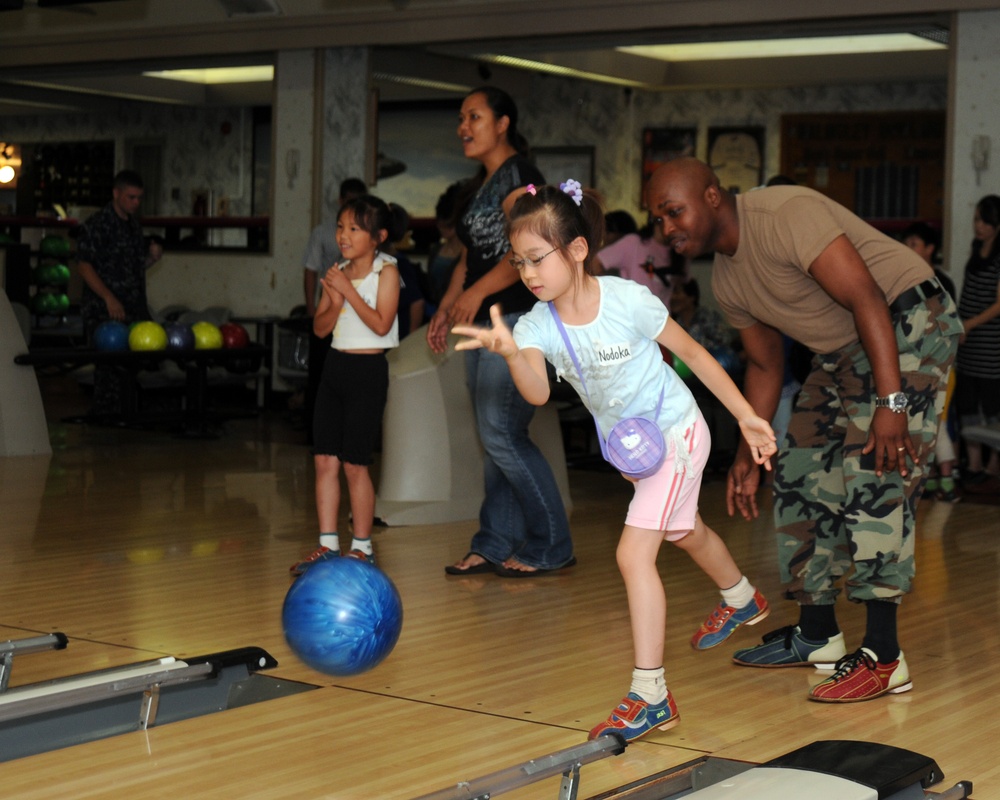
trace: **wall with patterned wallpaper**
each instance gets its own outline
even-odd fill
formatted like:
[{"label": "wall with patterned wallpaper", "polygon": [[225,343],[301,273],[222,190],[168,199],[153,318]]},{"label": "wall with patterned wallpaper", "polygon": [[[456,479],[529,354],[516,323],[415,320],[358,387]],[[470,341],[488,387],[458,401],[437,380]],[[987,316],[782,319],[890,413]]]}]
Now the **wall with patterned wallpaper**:
[{"label": "wall with patterned wallpaper", "polygon": [[249,215],[251,208],[252,123],[250,110],[239,108],[202,108],[121,101],[104,106],[101,112],[10,117],[4,120],[4,137],[17,142],[45,143],[114,140],[116,169],[133,166],[125,163],[127,142],[162,143],[161,189],[154,205],[160,215],[189,215],[192,210],[192,191],[209,190],[215,199],[228,198],[230,216]]},{"label": "wall with patterned wallpaper", "polygon": [[[641,137],[644,127],[697,127],[699,156],[706,156],[708,127],[761,125],[766,129],[764,175],[778,171],[780,117],[784,113],[945,109],[947,90],[945,82],[660,94],[628,93],[618,88],[538,75],[528,96],[518,96],[522,129],[534,146],[594,146],[596,183],[611,208],[625,208],[640,218]],[[321,189],[314,192],[312,166],[318,156],[326,174],[336,167],[356,173],[363,151],[356,140],[345,149],[343,132],[366,127],[357,80],[332,80],[329,70],[323,126],[330,139],[340,140],[340,148],[328,141],[319,153],[313,154],[313,56],[310,50],[281,54],[285,64],[275,92],[272,255],[169,253],[150,275],[151,304],[185,303],[194,307],[226,303],[242,314],[285,314],[301,300],[301,255],[313,218],[325,217],[330,196],[342,176],[320,175]],[[208,188],[215,198],[229,197],[231,215],[250,214],[251,125],[249,112],[238,108],[200,109],[121,102],[102,114],[45,115],[4,119],[5,139],[42,142],[114,139],[119,168],[126,140],[163,141],[164,155],[159,214],[190,214],[191,191]],[[368,70],[364,54],[349,48],[326,61],[349,74]],[[408,197],[402,183],[390,198],[415,211],[426,205],[424,197]],[[289,179],[287,166],[294,157],[299,168],[295,180]],[[374,188],[377,193],[393,188],[391,179]],[[312,206],[314,198],[325,208],[318,215]]]},{"label": "wall with patterned wallpaper", "polygon": [[[623,208],[640,216],[641,138],[645,127],[693,127],[698,129],[697,156],[706,159],[708,128],[726,126],[764,126],[764,176],[769,176],[780,170],[780,116],[786,113],[811,113],[945,109],[947,104],[947,82],[837,86],[759,90],[725,90],[691,93],[628,93],[621,89],[539,77],[529,97],[518,98],[522,129],[534,146],[556,146],[583,145],[595,147],[595,184],[605,197],[608,208]],[[561,180],[566,176],[546,176],[551,180]]]}]

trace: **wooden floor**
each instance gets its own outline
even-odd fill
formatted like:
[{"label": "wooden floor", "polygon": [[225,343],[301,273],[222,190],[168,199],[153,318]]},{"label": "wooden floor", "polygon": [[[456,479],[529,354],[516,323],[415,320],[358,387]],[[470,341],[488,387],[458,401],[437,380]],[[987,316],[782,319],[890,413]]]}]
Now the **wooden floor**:
[{"label": "wooden floor", "polygon": [[[101,429],[55,422],[74,397],[64,385],[54,396],[48,387],[53,456],[0,459],[0,641],[60,630],[71,638],[67,650],[16,657],[12,686],[169,655],[181,658],[252,645],[264,648],[280,662],[268,675],[321,685],[314,691],[0,764],[3,795],[16,798],[221,797],[260,798],[409,798],[579,743],[627,690],[632,662],[625,596],[613,558],[629,488],[616,474],[571,471],[577,567],[560,576],[529,580],[445,577],[441,568],[465,552],[473,522],[377,530],[378,563],[398,585],[406,609],[403,632],[395,651],[374,672],[341,680],[314,672],[296,660],[283,641],[279,611],[289,584],[287,566],[312,548],[315,536],[311,457],[284,417],[231,421],[216,440],[182,440],[165,433]],[[940,789],[962,779],[975,781],[977,798],[1000,798],[995,701],[1000,697],[1000,515],[993,505],[927,503],[919,509],[918,584],[901,609],[901,639],[916,683],[913,692],[856,705],[830,706],[806,701],[806,691],[820,676],[812,670],[754,670],[731,665],[731,650],[756,640],[765,630],[751,628],[716,650],[695,654],[687,640],[718,599],[710,583],[679,551],[665,547],[659,563],[668,589],[667,681],[681,708],[682,724],[629,747],[624,755],[583,767],[582,799],[707,754],[760,763],[818,739],[857,739],[896,745],[933,757],[947,776]],[[701,513],[725,537],[741,566],[773,601],[766,631],[794,620],[794,608],[780,599],[769,515],[751,525],[725,517],[722,482],[705,485]],[[842,603],[839,616],[850,646],[859,644],[863,609]],[[558,778],[504,797],[555,798]]]}]

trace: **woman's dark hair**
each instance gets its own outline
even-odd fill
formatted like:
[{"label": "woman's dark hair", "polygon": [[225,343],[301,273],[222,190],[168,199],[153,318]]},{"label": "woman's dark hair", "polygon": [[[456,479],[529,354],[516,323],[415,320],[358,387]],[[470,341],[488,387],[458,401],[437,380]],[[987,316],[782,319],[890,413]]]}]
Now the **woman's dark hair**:
[{"label": "woman's dark hair", "polygon": [[626,210],[617,210],[606,213],[605,217],[605,225],[606,233],[611,234],[617,234],[621,236],[638,232],[638,228],[637,224],[633,217]]},{"label": "woman's dark hair", "polygon": [[604,239],[605,226],[603,205],[598,195],[591,190],[584,191],[580,205],[560,188],[546,185],[535,189],[535,193],[527,192],[514,202],[508,225],[508,237],[512,236],[517,231],[526,230],[540,237],[565,254],[568,245],[580,236],[588,243],[589,253],[584,262],[584,270],[592,275],[592,263]]},{"label": "woman's dark hair", "polygon": [[[379,244],[383,243],[388,236],[392,226],[392,218],[390,210],[386,203],[379,198],[372,195],[362,195],[357,197],[346,200],[338,212],[337,218],[338,222],[345,212],[349,211],[353,214],[356,224],[368,233]],[[380,231],[386,231],[386,236],[381,236]]]},{"label": "woman's dark hair", "polygon": [[482,86],[472,90],[466,97],[478,94],[484,95],[487,103],[497,120],[505,116],[509,119],[506,134],[508,143],[521,155],[527,158],[530,154],[528,142],[518,130],[518,109],[512,97],[506,91],[494,86]]},{"label": "woman's dark hair", "polygon": [[[982,222],[996,228],[1000,228],[1000,196],[994,195],[987,195],[980,199],[976,205],[976,209]],[[988,259],[991,263],[1000,253],[1000,235],[997,235],[993,242],[991,251]]]},{"label": "woman's dark hair", "polygon": [[389,203],[390,221],[387,241],[394,243],[401,241],[405,237],[410,224],[410,216],[406,210],[400,205],[393,203]]},{"label": "woman's dark hair", "polygon": [[435,206],[435,219],[453,227],[457,224],[459,214],[463,210],[459,203],[460,198],[462,197],[465,184],[469,181],[463,180],[451,184],[439,197]]}]

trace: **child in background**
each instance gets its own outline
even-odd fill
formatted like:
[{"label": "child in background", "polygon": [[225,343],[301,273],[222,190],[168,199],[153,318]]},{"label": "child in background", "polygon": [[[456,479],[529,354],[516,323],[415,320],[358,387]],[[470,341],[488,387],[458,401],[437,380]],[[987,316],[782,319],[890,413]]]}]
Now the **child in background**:
[{"label": "child in background", "polygon": [[[708,429],[689,390],[661,357],[658,343],[678,355],[735,416],[758,461],[770,468],[768,457],[776,451],[773,432],[766,421],[758,417],[719,363],[670,318],[666,307],[647,288],[615,276],[593,276],[591,262],[604,233],[601,204],[572,180],[560,188],[529,186],[513,205],[509,227],[512,265],[520,271],[522,280],[541,302],[516,323],[513,333],[504,325],[498,305],[491,309],[492,329],[456,325],[453,332],[466,337],[456,349],[486,348],[504,357],[519,391],[529,402],[542,406],[550,395],[545,359],[553,363],[558,376],[569,381],[597,418],[604,436],[619,419],[639,415],[657,419],[669,448],[665,462],[654,476],[638,480],[616,553],[627,591],[636,664],[629,692],[608,718],[590,731],[590,738],[614,733],[631,742],[656,728],[667,729],[679,721],[678,709],[665,683],[663,664],[666,598],[655,560],[663,539],[686,551],[720,588],[723,599],[690,641],[695,649],[715,647],[742,625],[757,623],[769,613],[768,603],[740,571],[721,538],[704,524],[696,510],[701,476],[710,448]],[[559,313],[584,373],[586,392],[557,326],[550,305]]]},{"label": "child in background", "polygon": [[[953,440],[949,432],[948,419],[951,396],[955,383],[955,371],[950,369],[945,388],[940,389],[944,397],[939,405],[942,409],[935,446],[933,461],[927,464],[930,474],[924,488],[924,495],[954,503],[960,499],[956,483],[957,457]],[[941,286],[954,298],[955,290],[953,281],[937,264],[940,240],[940,234],[926,222],[915,222],[906,228],[900,236],[901,241],[921,256],[932,268]]]},{"label": "child in background", "polygon": [[314,451],[317,511],[320,531],[319,547],[309,556],[291,567],[292,576],[298,576],[316,563],[341,555],[338,531],[341,465],[348,485],[353,523],[353,540],[348,556],[374,563],[371,535],[374,518],[375,490],[368,470],[379,437],[388,388],[388,365],[385,350],[399,345],[397,312],[400,293],[400,279],[394,258],[380,251],[389,234],[390,210],[382,200],[368,195],[346,201],[339,211],[336,226],[337,243],[345,260],[327,271],[321,282],[322,294],[314,319],[314,333],[321,338],[333,332],[332,349],[325,361],[314,414]]}]

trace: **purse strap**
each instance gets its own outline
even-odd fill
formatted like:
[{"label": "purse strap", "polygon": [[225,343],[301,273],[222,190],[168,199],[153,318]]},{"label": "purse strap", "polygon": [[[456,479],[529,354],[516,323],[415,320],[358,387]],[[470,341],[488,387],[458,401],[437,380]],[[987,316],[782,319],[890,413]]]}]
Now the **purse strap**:
[{"label": "purse strap", "polygon": [[[576,369],[588,401],[588,405],[592,410],[594,405],[589,395],[580,362],[562,321],[552,300],[547,302],[548,306],[558,330],[567,348],[572,361]],[[592,411],[603,458],[607,461],[608,457],[607,445],[598,420],[596,414]],[[658,419],[663,400],[664,389],[662,387],[655,413],[655,418]]]}]

